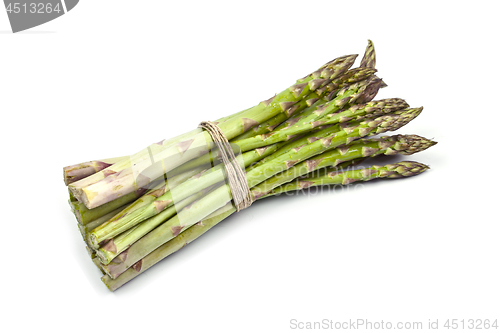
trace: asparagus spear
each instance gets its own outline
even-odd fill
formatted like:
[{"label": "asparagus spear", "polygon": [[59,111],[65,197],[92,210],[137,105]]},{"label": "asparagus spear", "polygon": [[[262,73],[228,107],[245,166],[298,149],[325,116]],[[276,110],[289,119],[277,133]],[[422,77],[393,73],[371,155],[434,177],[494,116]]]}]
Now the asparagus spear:
[{"label": "asparagus spear", "polygon": [[126,157],[118,157],[114,158],[104,159],[86,162],[64,167],[63,169],[64,177],[64,181],[66,185],[77,181],[89,176],[106,168],[112,165],[125,158]]},{"label": "asparagus spear", "polygon": [[85,225],[79,223],[77,224],[81,234],[85,242],[87,243],[87,237],[90,231],[91,231],[108,220],[125,208],[125,206],[123,206],[107,214],[102,216],[91,222]]},{"label": "asparagus spear", "polygon": [[87,224],[88,225],[83,225],[77,222],[77,226],[84,241],[86,245],[87,252],[88,252],[92,259],[96,257],[95,250],[93,249],[88,241],[88,235],[91,230],[107,221],[110,218],[115,214],[119,212],[123,207],[121,207],[116,210],[109,213]]},{"label": "asparagus spear", "polygon": [[[368,44],[366,48],[365,53],[361,62],[360,67],[375,68],[376,62],[376,58],[374,46],[372,41],[368,39]],[[381,81],[381,86],[379,87],[383,88],[387,87],[387,84],[383,81]]]},{"label": "asparagus spear", "polygon": [[436,144],[434,141],[415,135],[393,135],[395,136],[383,137],[374,139],[360,140],[356,141],[351,144],[332,150],[326,152],[306,161],[302,162],[283,172],[272,177],[252,188],[251,192],[254,198],[259,198],[265,195],[275,188],[296,178],[313,172],[316,170],[331,166],[336,167],[344,162],[362,159],[379,155],[392,155],[396,154],[409,155],[422,151]]},{"label": "asparagus spear", "polygon": [[[235,212],[234,206],[228,204],[213,213],[201,222],[197,223],[176,237],[167,242],[137,262],[131,267],[127,269],[121,274],[114,276],[110,272],[110,265],[102,267],[106,273],[101,279],[110,291],[114,291],[142,273],[163,259],[176,252],[209,230],[214,226]],[[339,173],[333,177],[341,182],[349,178],[349,182],[358,181],[364,181],[369,180],[365,175],[370,174],[369,179],[373,179],[377,177],[384,178],[382,177],[392,178],[412,176],[425,171],[428,167],[419,163],[413,162],[402,162],[382,167],[362,169],[355,172]],[[329,180],[331,176],[327,176]]]},{"label": "asparagus spear", "polygon": [[331,185],[336,185],[340,184],[345,185],[358,181],[367,181],[379,178],[397,178],[413,176],[421,173],[430,168],[427,166],[417,162],[404,161],[382,166],[375,165],[368,168],[353,170],[345,172],[331,172],[324,176],[320,177],[307,178],[293,181],[276,188],[267,194],[263,196],[263,198],[281,194],[287,192],[296,191],[314,186]]},{"label": "asparagus spear", "polygon": [[[102,268],[112,277],[116,277],[139,260],[163,244],[224,205],[232,198],[228,184],[217,188],[190,206],[189,209],[185,208],[176,215],[140,239],[109,264]],[[384,132],[400,128],[419,114],[422,109],[410,109],[405,113],[399,116],[382,116],[368,122],[361,122],[350,126],[342,125],[340,131],[324,139],[315,141],[309,145],[266,164],[265,169],[261,168],[254,169],[247,174],[247,180],[250,188],[277,173],[293,166],[289,161],[299,162],[328,150],[350,142],[355,138]]]},{"label": "asparagus spear", "polygon": [[[133,168],[123,169],[117,173],[107,176],[105,182],[103,179],[107,169],[70,185],[70,189],[80,202],[84,203],[87,208],[94,208],[129,193],[186,162],[197,157],[206,149],[207,142],[212,142],[209,134],[205,132],[200,132],[182,141],[178,140],[170,143],[166,149],[163,143],[152,148],[147,151],[155,150],[153,156],[155,161],[160,161],[152,164],[150,160],[145,158],[146,152],[142,152],[139,159]],[[352,55],[336,59],[325,65],[317,71],[306,77],[303,83],[296,84],[268,100],[260,103],[244,112],[238,117],[226,121],[219,124],[221,130],[229,140],[257,125],[280,113],[285,113],[289,116],[300,109],[298,104],[314,90],[324,95],[328,89],[321,90],[321,88],[347,71],[352,65],[356,56]],[[85,181],[84,186],[79,182]]]},{"label": "asparagus spear", "polygon": [[366,48],[365,52],[360,64],[360,67],[375,68],[376,66],[376,56],[373,42],[370,40],[368,40],[368,44]]},{"label": "asparagus spear", "polygon": [[[390,137],[384,137],[373,139],[365,139],[355,140],[349,147],[349,151],[344,155],[342,157],[339,164],[333,163],[329,167],[327,161],[318,163],[317,169],[299,176],[295,179],[311,178],[323,176],[330,172],[337,171],[345,171],[349,170],[363,162],[367,159],[373,157],[383,154],[386,155],[400,154],[405,155],[410,155],[424,150],[438,143],[437,142],[415,135],[397,135]],[[381,139],[386,139],[397,138],[400,137],[394,146],[389,148],[376,151],[371,156],[361,157],[355,155],[357,154],[351,154],[353,145],[363,141],[369,144]],[[368,144],[365,150],[377,148],[375,146],[368,147]],[[379,143],[379,149],[388,143]],[[319,155],[314,158],[314,160],[319,160]],[[277,179],[280,185],[284,182]],[[315,165],[318,161],[313,162],[309,162]],[[257,185],[259,186],[267,182],[267,181]],[[288,169],[287,171],[282,174],[288,173]],[[291,181],[291,179],[286,181]]]},{"label": "asparagus spear", "polygon": [[70,202],[71,207],[74,214],[78,222],[83,225],[86,225],[107,214],[110,212],[139,198],[149,189],[145,187],[143,187],[135,191],[117,199],[106,204],[93,209],[89,209],[82,203],[75,201]]}]

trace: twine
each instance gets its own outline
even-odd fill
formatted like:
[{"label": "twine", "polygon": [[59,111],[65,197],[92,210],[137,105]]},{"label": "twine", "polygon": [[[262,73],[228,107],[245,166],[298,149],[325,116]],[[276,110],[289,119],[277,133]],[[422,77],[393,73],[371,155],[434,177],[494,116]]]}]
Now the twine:
[{"label": "twine", "polygon": [[221,130],[216,124],[209,121],[204,121],[199,124],[200,127],[208,131],[217,147],[220,151],[222,160],[226,171],[229,184],[235,206],[237,212],[248,207],[253,203],[245,172],[238,162],[232,148],[223,132]]}]

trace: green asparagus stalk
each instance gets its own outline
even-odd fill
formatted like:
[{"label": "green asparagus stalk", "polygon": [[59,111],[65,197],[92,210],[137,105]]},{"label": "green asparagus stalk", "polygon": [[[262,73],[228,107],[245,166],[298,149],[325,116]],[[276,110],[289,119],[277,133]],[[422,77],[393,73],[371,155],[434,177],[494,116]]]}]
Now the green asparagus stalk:
[{"label": "green asparagus stalk", "polygon": [[345,172],[331,172],[322,177],[308,178],[293,181],[276,188],[261,198],[263,198],[281,194],[287,192],[295,191],[315,186],[330,185],[345,185],[359,181],[367,181],[379,178],[397,178],[415,176],[430,168],[422,163],[405,161],[383,166],[379,166],[375,165],[368,168],[353,170]]},{"label": "green asparagus stalk", "polygon": [[300,163],[285,171],[272,177],[252,188],[251,192],[254,199],[259,198],[267,194],[275,188],[292,180],[320,169],[328,167],[336,167],[345,162],[373,157],[380,155],[394,155],[396,154],[409,155],[422,151],[436,144],[434,141],[415,135],[396,135],[372,139],[358,140],[349,145],[344,146],[331,150]]},{"label": "green asparagus stalk", "polygon": [[116,210],[109,213],[87,224],[88,225],[83,225],[77,222],[77,226],[84,241],[86,245],[87,252],[88,252],[92,259],[96,258],[96,254],[95,250],[91,247],[88,241],[88,235],[91,230],[107,221],[110,218],[115,214],[119,212],[122,208],[122,207]]},{"label": "green asparagus stalk", "polygon": [[[347,171],[352,169],[356,166],[360,164],[365,161],[369,157],[362,157],[364,158],[359,158],[343,162],[337,165],[333,166],[328,166],[323,168],[317,169],[301,176],[297,177],[296,179],[310,178],[323,176],[330,172],[337,171]],[[356,141],[360,141],[362,140],[358,140]]]},{"label": "green asparagus stalk", "polygon": [[[365,53],[361,62],[360,67],[375,68],[376,64],[376,58],[374,46],[372,41],[368,39],[368,44],[366,48]],[[388,86],[387,85],[384,81],[381,81],[381,85],[380,88],[384,88]]]},{"label": "green asparagus stalk", "polygon": [[344,162],[343,162],[335,166],[329,166],[322,168],[320,168],[305,174],[294,179],[301,179],[317,177],[323,176],[330,172],[337,171],[346,171],[354,169],[355,167],[368,159],[369,158],[361,158],[353,160]]},{"label": "green asparagus stalk", "polygon": [[[144,157],[146,152],[141,153],[140,160],[135,163],[133,168],[123,169],[116,173],[106,176],[106,182],[103,178],[109,168],[97,173],[78,182],[69,185],[76,198],[88,208],[94,208],[133,191],[188,161],[197,157],[206,150],[207,142],[212,143],[209,133],[202,132],[180,141],[169,142],[169,146],[165,148],[163,143],[153,147],[148,147],[148,152],[154,151],[153,157],[156,162],[152,163],[149,158]],[[226,121],[219,124],[221,130],[229,140],[243,133],[249,129],[281,113],[285,113],[289,116],[300,109],[298,104],[313,91],[326,94],[327,90],[322,90],[322,87],[346,72],[352,65],[356,56],[352,55],[339,58],[327,64],[307,77],[303,83],[296,84],[266,101],[260,103],[244,112],[238,117]]]},{"label": "green asparagus stalk", "polygon": [[65,184],[68,185],[89,176],[106,168],[124,159],[126,157],[116,157],[118,158],[113,158],[97,160],[86,162],[64,167],[63,169],[64,179]]},{"label": "green asparagus stalk", "polygon": [[[337,163],[327,166],[327,161],[318,163],[317,161],[308,163],[317,165],[316,169],[310,168],[314,170],[303,175],[298,176],[296,179],[311,178],[323,176],[330,172],[337,171],[346,171],[355,167],[370,158],[380,155],[395,155],[393,154],[410,155],[425,150],[434,145],[438,143],[437,142],[415,135],[397,135],[389,137],[383,137],[372,139],[365,139],[355,140],[349,147],[349,151],[347,151]],[[356,156],[356,154],[352,154],[352,149],[354,145],[360,142],[367,142],[366,148],[360,152],[363,154],[369,153],[368,149],[378,148],[374,145],[369,145],[379,140],[390,140],[392,139],[397,139],[395,146],[384,149],[372,150],[373,154],[369,156],[363,157]],[[381,148],[389,143],[384,143],[380,142],[377,147]],[[283,183],[284,179],[278,178],[277,180],[280,186]],[[258,185],[259,187],[273,178],[273,177]],[[318,160],[320,155],[314,157],[314,160]],[[289,170],[282,173],[285,174],[289,172]],[[277,175],[274,177],[278,177],[281,175]],[[291,181],[291,179],[286,181]]]},{"label": "green asparagus stalk", "polygon": [[125,208],[125,206],[123,206],[107,214],[102,216],[95,220],[85,225],[79,223],[77,224],[81,234],[85,242],[87,243],[87,238],[90,231],[91,231],[100,225],[101,225]]},{"label": "green asparagus stalk", "polygon": [[[106,273],[101,279],[110,291],[114,291],[142,273],[163,259],[176,252],[209,230],[214,226],[235,212],[234,206],[228,204],[213,213],[201,222],[196,223],[188,229],[169,241],[162,245],[152,252],[118,275],[110,274],[111,264],[102,268]],[[341,183],[348,179],[348,182],[357,181],[364,181],[378,177],[383,178],[383,177],[392,178],[412,176],[425,171],[428,167],[419,163],[413,162],[401,162],[397,164],[387,165],[383,167],[375,167],[358,170],[355,172],[339,173],[334,176],[326,176],[335,178]]]},{"label": "green asparagus stalk", "polygon": [[97,207],[93,209],[89,209],[82,203],[75,201],[70,202],[71,207],[74,214],[78,222],[83,225],[86,225],[115,210],[141,197],[145,193],[146,193],[149,188],[143,187],[135,191],[108,203],[104,205]]},{"label": "green asparagus stalk", "polygon": [[[230,190],[228,185],[223,185],[197,201],[188,209],[184,208],[178,214],[149,233],[130,246],[126,251],[122,252],[123,258],[118,256],[109,264],[102,267],[111,277],[116,277],[139,260],[163,244],[219,208],[224,206],[231,198]],[[349,126],[345,124],[340,125],[340,131],[324,139],[315,141],[309,145],[266,164],[265,169],[261,167],[254,169],[247,174],[247,180],[250,188],[281,171],[288,169],[298,162],[319,154],[329,149],[335,148],[343,144],[349,144],[353,139],[397,129],[406,124],[420,113],[422,109],[410,109],[404,114],[397,116],[383,116],[367,122],[362,122]]]},{"label": "green asparagus stalk", "polygon": [[366,48],[365,52],[360,64],[360,67],[375,68],[376,66],[376,56],[373,42],[370,40],[368,40],[368,44]]}]

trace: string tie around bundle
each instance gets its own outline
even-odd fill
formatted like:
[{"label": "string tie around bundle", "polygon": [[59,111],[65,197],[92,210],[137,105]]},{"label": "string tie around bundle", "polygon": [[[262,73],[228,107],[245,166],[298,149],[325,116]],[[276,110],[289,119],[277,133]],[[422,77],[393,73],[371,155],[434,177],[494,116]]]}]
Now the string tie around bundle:
[{"label": "string tie around bundle", "polygon": [[211,136],[221,155],[222,162],[224,165],[226,172],[228,181],[232,195],[234,204],[237,212],[250,206],[253,202],[245,172],[238,162],[231,145],[222,131],[215,123],[208,121],[204,121],[199,124],[199,126],[207,131]]}]

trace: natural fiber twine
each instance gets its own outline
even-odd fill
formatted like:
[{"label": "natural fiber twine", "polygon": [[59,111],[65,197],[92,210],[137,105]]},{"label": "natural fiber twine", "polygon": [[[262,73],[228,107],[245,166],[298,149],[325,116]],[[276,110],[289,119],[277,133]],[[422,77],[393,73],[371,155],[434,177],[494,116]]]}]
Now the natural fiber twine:
[{"label": "natural fiber twine", "polygon": [[238,162],[229,142],[224,134],[217,125],[209,121],[204,121],[199,124],[200,127],[208,131],[219,151],[220,149],[222,161],[226,170],[228,181],[232,195],[234,204],[237,212],[250,206],[253,202],[247,181],[245,172]]}]

